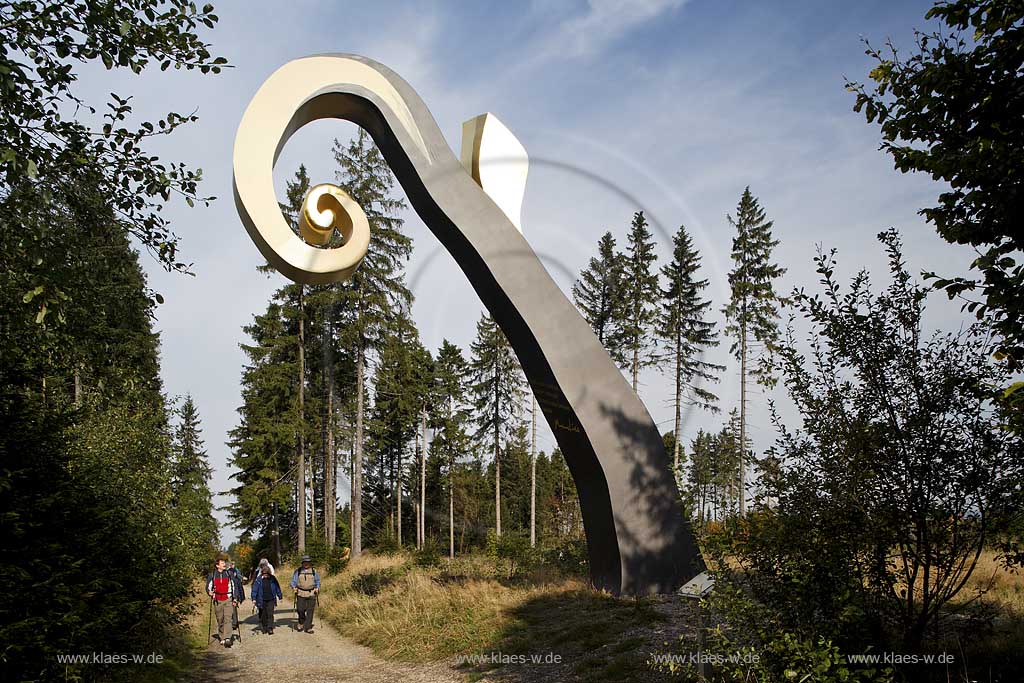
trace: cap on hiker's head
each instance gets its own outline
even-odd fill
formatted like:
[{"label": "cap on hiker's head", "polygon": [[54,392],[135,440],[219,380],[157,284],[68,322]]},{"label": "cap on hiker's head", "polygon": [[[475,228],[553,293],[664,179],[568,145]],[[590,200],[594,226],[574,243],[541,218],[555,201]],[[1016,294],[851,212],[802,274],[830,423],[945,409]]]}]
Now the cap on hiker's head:
[{"label": "cap on hiker's head", "polygon": [[227,562],[229,558],[227,554],[222,552],[223,553],[219,553],[216,557],[216,562],[224,561]]},{"label": "cap on hiker's head", "polygon": [[312,562],[312,558],[308,555],[304,555],[301,559],[302,564],[303,563],[310,563]]}]

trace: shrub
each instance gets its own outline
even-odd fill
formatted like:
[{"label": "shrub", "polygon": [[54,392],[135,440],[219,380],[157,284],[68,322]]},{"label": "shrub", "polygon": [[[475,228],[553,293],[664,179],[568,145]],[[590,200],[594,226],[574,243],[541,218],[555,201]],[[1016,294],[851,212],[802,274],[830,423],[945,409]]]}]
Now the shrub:
[{"label": "shrub", "polygon": [[520,531],[507,532],[499,537],[492,530],[488,530],[486,549],[488,555],[494,562],[496,571],[506,573],[508,580],[516,578],[520,574],[540,564],[540,555],[535,549],[531,548],[529,538],[526,532]]},{"label": "shrub", "polygon": [[400,572],[393,568],[385,568],[362,573],[353,578],[351,585],[351,589],[364,595],[372,597],[378,594],[383,590],[394,583],[400,577]]},{"label": "shrub", "polygon": [[543,564],[574,575],[586,575],[588,571],[589,561],[585,539],[561,539],[559,543],[545,547],[541,551],[541,557]]},{"label": "shrub", "polygon": [[440,566],[441,562],[441,550],[435,538],[428,538],[421,548],[413,553],[413,564],[419,567],[427,568]]},{"label": "shrub", "polygon": [[[690,672],[692,680],[737,681],[756,681],[760,683],[864,683],[868,682],[889,683],[893,680],[893,669],[849,665],[836,644],[825,636],[790,631],[778,619],[774,610],[758,602],[726,576],[720,576],[712,593],[702,603],[702,608],[708,610],[716,623],[707,630],[707,638],[701,653],[710,664],[703,680],[694,670],[686,671],[685,665],[675,661],[650,661],[653,669],[676,675]],[[686,638],[680,638],[681,654],[697,651],[697,644]]]}]

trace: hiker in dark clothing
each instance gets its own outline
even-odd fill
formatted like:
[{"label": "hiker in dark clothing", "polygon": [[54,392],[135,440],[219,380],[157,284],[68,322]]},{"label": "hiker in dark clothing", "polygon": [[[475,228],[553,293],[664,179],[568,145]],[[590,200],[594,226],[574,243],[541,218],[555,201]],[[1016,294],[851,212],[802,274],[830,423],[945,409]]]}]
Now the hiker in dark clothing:
[{"label": "hiker in dark clothing", "polygon": [[228,556],[222,553],[217,556],[215,568],[207,577],[206,590],[213,601],[215,613],[218,625],[218,642],[227,647],[231,646],[234,621],[237,605],[244,600],[244,591],[239,580],[227,569]]},{"label": "hiker in dark clothing", "polygon": [[294,571],[290,584],[296,595],[296,608],[298,620],[295,630],[313,633],[313,616],[320,585],[320,576],[312,566],[312,558],[308,555],[301,558],[301,567]]},{"label": "hiker in dark clothing", "polygon": [[[244,580],[241,571],[236,567],[234,562],[230,560],[229,555],[227,565],[227,572],[234,582],[236,594],[240,596],[239,605],[245,601],[244,588]],[[232,629],[239,629],[238,614],[237,609],[233,611]]]},{"label": "hiker in dark clothing", "polygon": [[274,612],[277,600],[284,598],[278,581],[274,575],[270,573],[270,566],[263,565],[261,576],[254,580],[251,589],[251,598],[259,610],[261,629],[263,633],[270,635],[274,634]]}]

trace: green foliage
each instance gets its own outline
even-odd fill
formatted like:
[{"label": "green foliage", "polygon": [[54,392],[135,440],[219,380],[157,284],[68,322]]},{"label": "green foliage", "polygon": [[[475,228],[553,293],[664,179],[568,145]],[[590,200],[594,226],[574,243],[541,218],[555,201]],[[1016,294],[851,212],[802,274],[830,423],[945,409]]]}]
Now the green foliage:
[{"label": "green foliage", "polygon": [[[147,138],[168,134],[198,117],[171,112],[156,124],[148,122],[130,126],[131,98],[112,93],[102,115],[103,125],[96,131],[83,121],[85,111],[95,115],[97,109],[74,94],[77,63],[101,61],[107,69],[126,68],[137,74],[152,63],[216,74],[227,63],[223,57],[213,57],[195,30],[201,25],[212,28],[218,19],[211,4],[199,9],[194,3],[181,0],[116,1],[100,4],[86,0],[62,2],[4,2],[0,8],[0,175],[0,196],[9,197],[21,184],[30,182],[45,208],[65,193],[71,178],[86,174],[94,179],[97,196],[118,215],[118,230],[135,237],[169,269],[187,270],[188,265],[177,261],[177,238],[159,211],[172,194],[182,195],[189,204],[211,200],[195,194],[203,174],[180,163],[166,164],[144,151]],[[47,278],[45,270],[32,270],[29,285],[23,291],[42,320],[51,311],[63,311],[76,292]],[[27,229],[32,212],[26,211],[13,223],[24,236],[18,252],[29,263],[68,240],[56,222],[52,230]]]},{"label": "green foliage", "polygon": [[[778,297],[774,287],[775,280],[785,274],[786,270],[772,263],[772,251],[780,242],[772,237],[773,221],[768,220],[758,200],[746,187],[736,208],[736,217],[727,216],[729,223],[735,230],[732,246],[733,267],[728,276],[731,293],[730,303],[723,310],[727,320],[726,333],[734,338],[730,350],[738,360],[745,363],[747,358],[769,358],[778,341]],[[762,364],[746,371],[763,381],[769,380],[768,365]]]},{"label": "green foliage", "polygon": [[577,538],[566,538],[559,542],[543,546],[541,550],[543,565],[555,567],[564,572],[577,575],[585,575],[589,569],[589,557],[585,540]]},{"label": "green foliage", "polygon": [[495,564],[495,570],[504,573],[510,581],[514,579],[533,568],[541,561],[542,557],[538,551],[530,546],[529,535],[528,531],[506,531],[500,537],[491,530],[488,530],[486,546],[486,552]]},{"label": "green foliage", "polygon": [[634,391],[637,386],[638,373],[641,368],[651,366],[655,364],[653,331],[657,317],[656,303],[660,298],[657,273],[654,268],[656,260],[655,245],[644,214],[641,210],[635,214],[627,237],[627,249],[622,258],[622,276],[620,292],[620,305],[614,308],[618,313],[622,340],[622,353],[631,369]]},{"label": "green foliage", "polygon": [[734,513],[738,506],[738,473],[741,454],[738,447],[738,413],[734,409],[730,414],[728,423],[717,433],[713,434],[701,430],[692,442],[688,463],[681,463],[677,476],[685,503],[700,526],[704,527],[710,520],[721,520]]},{"label": "green foliage", "polygon": [[230,476],[240,484],[232,490],[235,499],[227,508],[233,524],[245,532],[262,533],[280,523],[291,505],[295,479],[293,459],[298,428],[296,379],[298,367],[294,335],[288,334],[280,303],[270,303],[265,314],[254,316],[253,323],[245,328],[254,343],[240,345],[251,362],[242,371],[241,388],[243,404],[239,410],[240,424],[230,432],[231,463],[237,470]]},{"label": "green foliage", "polygon": [[622,308],[625,304],[623,274],[624,256],[616,250],[616,242],[611,232],[604,232],[598,243],[598,255],[591,258],[586,268],[581,272],[572,289],[573,300],[583,316],[591,326],[595,334],[616,363],[624,366],[626,362],[622,347]]},{"label": "green foliage", "polygon": [[1024,245],[1020,223],[1021,206],[1024,200],[1024,73],[1021,69],[1020,47],[1024,37],[1024,8],[1020,3],[997,0],[959,0],[937,3],[926,13],[926,18],[940,20],[946,27],[933,33],[916,33],[916,50],[907,57],[890,42],[884,51],[868,45],[866,52],[876,63],[869,76],[874,83],[869,91],[863,84],[848,80],[846,88],[856,94],[855,111],[863,112],[868,122],[878,124],[882,137],[881,148],[892,156],[896,168],[903,172],[918,171],[949,185],[938,197],[938,204],[920,211],[946,241],[973,246],[978,254],[970,266],[981,273],[981,279],[936,277],[935,285],[952,297],[978,292],[981,300],[966,299],[965,308],[982,318],[988,318],[1002,338],[998,351],[1018,370],[1024,361],[1024,267],[1019,257]]},{"label": "green foliage", "polygon": [[422,547],[414,552],[413,557],[413,564],[416,566],[426,568],[441,566],[441,548],[434,538],[428,537]]},{"label": "green foliage", "polygon": [[173,438],[159,378],[158,339],[151,326],[153,307],[162,297],[150,293],[129,239],[135,238],[169,269],[188,270],[177,258],[177,239],[159,212],[174,193],[193,205],[201,175],[179,163],[166,164],[145,152],[146,138],[168,134],[196,117],[171,113],[158,123],[130,124],[131,98],[113,94],[97,130],[85,122],[96,110],[74,94],[76,64],[96,61],[138,72],[155,60],[181,68],[217,73],[226,60],[212,57],[194,29],[216,23],[213,7],[179,1],[7,2],[0,5],[0,267],[0,408],[5,422],[0,434],[0,558],[15,589],[0,607],[0,679],[134,680],[140,672],[132,666],[105,667],[57,664],[56,653],[162,651],[179,640],[199,559],[215,540],[197,414],[185,417]]},{"label": "green foliage", "polygon": [[[112,401],[90,393],[76,409],[58,410],[37,400],[27,401],[6,372],[4,414],[8,428],[0,448],[5,466],[0,478],[3,562],[9,569],[9,584],[20,587],[0,609],[0,642],[5,643],[5,656],[0,668],[4,679],[46,678],[80,671],[56,665],[55,655],[85,648],[113,652],[147,648],[159,651],[188,611],[188,598],[195,573],[194,557],[180,550],[194,542],[193,531],[198,520],[176,512],[169,461],[171,446],[163,404],[136,390]],[[129,667],[116,673],[94,667],[79,672],[87,678],[131,677]],[[157,582],[138,577],[160,577]]]},{"label": "green foliage", "polygon": [[[655,332],[668,348],[660,355],[661,368],[670,370],[675,384],[675,398],[677,417],[683,404],[697,406],[717,413],[717,397],[702,385],[718,381],[718,374],[726,368],[703,360],[707,350],[718,346],[719,342],[714,323],[704,319],[713,302],[701,298],[701,294],[709,285],[708,279],[696,279],[700,266],[700,256],[684,226],[681,226],[673,238],[673,259],[660,269],[667,285],[661,292],[661,305],[657,314]],[[677,418],[676,431],[680,429]]]},{"label": "green foliage", "polygon": [[[476,337],[471,345],[472,357],[469,364],[470,392],[476,429],[474,438],[487,446],[490,451],[494,470],[495,504],[496,514],[500,520],[501,499],[500,490],[502,464],[507,457],[507,442],[522,423],[525,378],[509,343],[495,321],[489,315],[483,314],[477,324]],[[502,529],[499,520],[496,528]]]},{"label": "green foliage", "polygon": [[[837,645],[825,636],[804,635],[788,630],[774,618],[772,614],[735,585],[725,581],[718,584],[708,598],[702,601],[702,607],[721,621],[709,629],[703,652],[712,661],[710,681],[757,681],[761,683],[792,683],[802,681],[817,683],[893,682],[893,671],[889,669],[849,664]],[[657,663],[654,668],[678,675],[683,672],[682,665],[676,662]],[[680,641],[684,651],[695,651],[698,645],[691,641]]]},{"label": "green foliage", "polygon": [[809,360],[798,351],[792,324],[779,351],[779,367],[790,397],[802,416],[799,428],[788,428],[774,415],[779,434],[773,453],[779,465],[775,478],[765,483],[774,505],[724,528],[718,554],[729,555],[740,570],[723,578],[742,584],[784,630],[805,639],[824,636],[847,652],[861,652],[868,643],[917,650],[943,631],[945,617],[971,574],[987,540],[1006,533],[1021,509],[1019,483],[1024,477],[1021,437],[1005,427],[1008,418],[997,398],[1007,369],[990,359],[991,336],[982,328],[926,336],[921,325],[928,289],[914,283],[903,264],[901,244],[893,230],[879,235],[889,255],[891,282],[882,293],[873,293],[867,271],[858,272],[845,293],[836,279],[834,254],[820,254],[816,260],[824,291],[816,296],[796,290],[791,302],[808,324]]},{"label": "green foliage", "polygon": [[210,559],[219,546],[218,524],[213,515],[213,502],[209,484],[212,473],[200,434],[199,414],[190,394],[177,412],[179,422],[174,432],[174,437],[171,468],[172,509],[175,516],[189,526],[184,535],[187,540],[187,546],[183,552],[191,563],[195,573],[200,574],[208,568]]},{"label": "green foliage", "polygon": [[310,556],[313,562],[313,566],[323,571],[334,573],[342,572],[348,564],[349,559],[344,548],[337,546],[333,548],[329,547],[324,537],[319,535],[312,535],[307,538],[305,554]]},{"label": "green foliage", "polygon": [[389,567],[361,573],[352,579],[351,584],[351,590],[367,596],[375,596],[388,587],[392,585],[400,578],[402,570],[397,567]]}]

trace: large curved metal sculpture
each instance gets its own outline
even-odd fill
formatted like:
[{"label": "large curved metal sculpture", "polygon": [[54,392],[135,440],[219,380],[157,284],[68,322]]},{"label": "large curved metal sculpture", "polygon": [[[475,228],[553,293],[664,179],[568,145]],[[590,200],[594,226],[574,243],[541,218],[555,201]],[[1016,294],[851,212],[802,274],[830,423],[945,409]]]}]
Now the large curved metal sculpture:
[{"label": "large curved metal sculpture", "polygon": [[[264,256],[292,281],[323,284],[349,277],[366,251],[369,235],[361,209],[339,191],[324,191],[303,209],[305,242],[293,233],[279,210],[272,180],[272,168],[287,139],[303,125],[321,118],[348,119],[370,132],[417,213],[455,259],[513,347],[575,481],[583,516],[593,584],[619,595],[674,591],[705,567],[682,510],[667,455],[654,422],[582,317],[560,290],[515,225],[453,154],[427,107],[408,84],[387,67],[359,55],[314,55],[287,63],[270,76],[255,95],[241,120],[234,147],[234,198],[242,222]],[[335,249],[321,249],[334,225],[348,231],[344,245]]]}]

